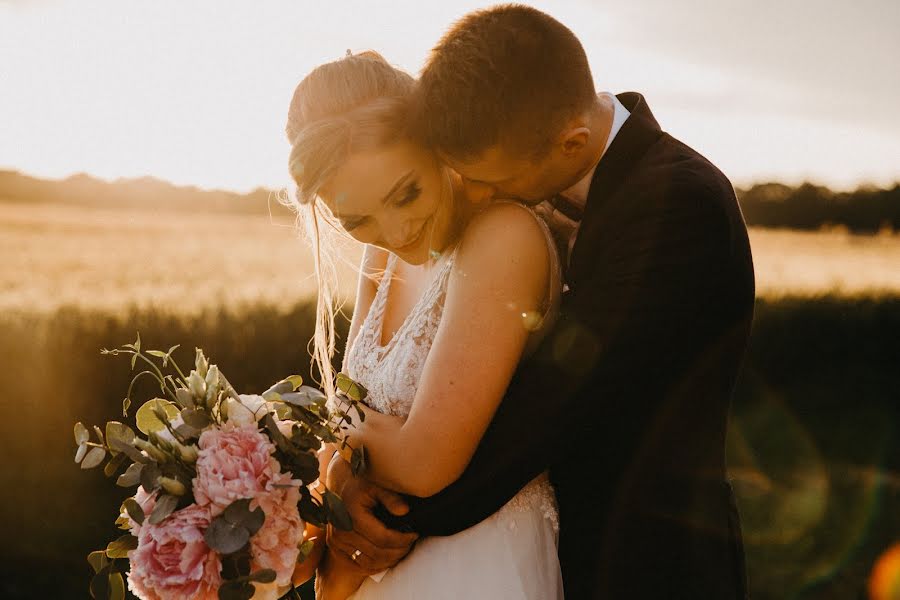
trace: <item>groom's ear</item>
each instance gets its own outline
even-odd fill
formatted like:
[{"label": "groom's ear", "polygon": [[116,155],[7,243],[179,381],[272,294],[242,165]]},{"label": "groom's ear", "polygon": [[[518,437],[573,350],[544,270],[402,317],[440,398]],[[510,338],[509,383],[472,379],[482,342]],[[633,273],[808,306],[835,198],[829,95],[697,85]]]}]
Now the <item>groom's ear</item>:
[{"label": "groom's ear", "polygon": [[589,128],[581,126],[571,127],[561,132],[557,139],[557,145],[563,156],[570,158],[578,155],[584,148],[587,144],[591,133]]}]

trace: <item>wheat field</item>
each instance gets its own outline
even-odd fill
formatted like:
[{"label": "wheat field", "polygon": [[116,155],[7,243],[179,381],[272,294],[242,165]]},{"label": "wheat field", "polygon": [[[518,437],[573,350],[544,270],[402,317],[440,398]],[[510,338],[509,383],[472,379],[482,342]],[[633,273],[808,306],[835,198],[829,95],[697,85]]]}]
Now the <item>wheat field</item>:
[{"label": "wheat field", "polygon": [[[163,308],[189,315],[210,307],[238,308],[259,303],[288,308],[315,291],[313,265],[306,241],[299,237],[293,221],[287,217],[77,207],[47,204],[0,204],[0,310],[50,313],[65,305],[115,312],[128,308]],[[812,296],[830,294],[852,296],[900,293],[900,234],[861,236],[838,230],[811,232],[751,228],[751,234],[759,296],[771,298],[787,295]],[[351,241],[343,245],[341,253],[348,263],[341,268],[341,291],[347,295],[353,292],[359,248]]]}]

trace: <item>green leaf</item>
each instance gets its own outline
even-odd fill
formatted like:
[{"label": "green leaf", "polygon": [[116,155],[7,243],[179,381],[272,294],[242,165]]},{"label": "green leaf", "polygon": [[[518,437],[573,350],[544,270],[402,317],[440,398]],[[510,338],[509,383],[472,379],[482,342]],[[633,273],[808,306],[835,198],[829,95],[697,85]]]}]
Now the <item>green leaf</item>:
[{"label": "green leaf", "polygon": [[124,508],[131,519],[132,520],[139,525],[143,524],[145,516],[143,509],[137,501],[133,498],[127,498],[123,503]]},{"label": "green leaf", "polygon": [[96,467],[103,461],[106,456],[106,452],[103,448],[97,447],[93,447],[86,455],[81,463],[81,469],[90,469]]},{"label": "green leaf", "polygon": [[138,546],[138,537],[128,534],[123,536],[112,542],[107,546],[106,553],[109,558],[127,558],[128,551],[136,549]]},{"label": "green leaf", "polygon": [[224,581],[218,591],[218,596],[219,600],[251,600],[255,592],[255,587],[251,584],[245,581]]},{"label": "green leaf", "polygon": [[123,474],[118,477],[116,484],[121,487],[131,487],[140,483],[141,477],[141,472],[143,468],[143,463],[132,463]]},{"label": "green leaf", "polygon": [[178,408],[172,403],[163,399],[155,398],[144,403],[138,410],[135,416],[137,428],[144,434],[154,433],[165,428],[165,424],[160,419],[157,413],[164,414],[171,420],[179,414]]},{"label": "green leaf", "polygon": [[364,475],[367,467],[367,455],[364,447],[360,446],[361,447],[354,448],[352,452],[350,465],[352,474],[357,477]]},{"label": "green leaf", "polygon": [[142,486],[147,493],[151,493],[159,487],[158,479],[162,475],[158,465],[154,462],[144,464],[144,465],[140,473],[140,482]]},{"label": "green leaf", "polygon": [[178,497],[166,494],[161,494],[157,499],[156,504],[150,516],[149,521],[150,524],[158,524],[171,514],[177,506],[178,502]]},{"label": "green leaf", "polygon": [[106,440],[111,449],[118,450],[118,445],[132,445],[135,438],[135,433],[130,427],[122,423],[115,421],[111,421],[106,423]]},{"label": "green leaf", "polygon": [[164,352],[156,350],[150,350],[146,352],[149,354],[149,355],[163,359],[167,356]]},{"label": "green leaf", "polygon": [[184,423],[198,430],[203,430],[211,424],[213,423],[208,413],[204,410],[193,408],[186,408],[180,412]]},{"label": "green leaf", "polygon": [[104,550],[97,551],[94,551],[88,554],[87,560],[96,574],[109,564],[109,560]]},{"label": "green leaf", "polygon": [[276,572],[272,569],[263,569],[249,575],[249,581],[255,581],[261,583],[269,583],[274,582],[277,576]]},{"label": "green leaf", "polygon": [[125,600],[125,584],[121,573],[117,572],[111,572],[109,575],[109,600]]},{"label": "green leaf", "polygon": [[141,348],[141,341],[140,334],[138,331],[136,340],[133,345],[134,350],[140,352]]},{"label": "green leaf", "polygon": [[350,377],[343,373],[338,373],[337,378],[337,388],[353,400],[360,401],[364,400],[368,393],[365,387],[351,379]]},{"label": "green leaf", "polygon": [[314,548],[314,541],[309,539],[301,543],[299,547],[298,563],[302,563],[309,557],[312,552]]},{"label": "green leaf", "polygon": [[292,375],[284,379],[284,381],[290,383],[294,391],[298,390],[303,384],[303,378],[299,375]]},{"label": "green leaf", "polygon": [[104,436],[102,431],[99,427],[95,425],[93,428],[101,444],[104,444]]},{"label": "green leaf", "polygon": [[81,443],[76,452],[75,459],[75,463],[81,463],[87,453],[89,447],[88,447],[86,443]]},{"label": "green leaf", "polygon": [[230,504],[222,513],[224,518],[231,523],[246,528],[251,536],[257,532],[263,524],[265,519],[264,511],[259,507],[252,511],[249,509],[250,499],[241,499]]},{"label": "green leaf", "polygon": [[228,521],[223,514],[213,519],[204,534],[204,538],[208,546],[212,549],[222,554],[229,554],[237,551],[244,547],[248,542],[250,538],[250,534],[246,528],[238,524]]},{"label": "green leaf", "polygon": [[77,422],[74,427],[74,431],[75,441],[76,445],[81,445],[90,440],[90,435],[89,431],[81,422]]},{"label": "green leaf", "polygon": [[105,465],[104,470],[104,475],[107,477],[112,477],[118,470],[127,458],[127,455],[119,453],[113,456],[111,460]]},{"label": "green leaf", "polygon": [[110,567],[108,564],[93,576],[90,585],[90,592],[92,597],[96,600],[107,600],[109,596],[109,579]]},{"label": "green leaf", "polygon": [[351,518],[343,501],[337,494],[326,489],[323,499],[328,516],[328,521],[337,528],[344,531],[350,531],[353,527]]},{"label": "green leaf", "polygon": [[308,386],[302,386],[297,391],[293,392],[284,393],[280,395],[280,400],[285,403],[295,406],[306,407],[324,403],[327,397],[318,389]]}]

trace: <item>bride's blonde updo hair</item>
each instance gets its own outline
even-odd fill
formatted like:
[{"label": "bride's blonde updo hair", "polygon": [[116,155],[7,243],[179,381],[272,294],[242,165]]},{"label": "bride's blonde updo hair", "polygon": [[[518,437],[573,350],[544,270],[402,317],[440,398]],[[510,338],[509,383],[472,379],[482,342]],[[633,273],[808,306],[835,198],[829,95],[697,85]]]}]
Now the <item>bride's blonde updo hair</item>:
[{"label": "bride's blonde updo hair", "polygon": [[317,201],[320,190],[331,180],[338,168],[354,153],[382,148],[407,137],[408,104],[416,82],[412,76],[392,66],[377,52],[368,51],[318,66],[299,83],[291,100],[285,132],[292,147],[289,162],[289,171],[297,190],[287,199],[300,216],[312,245],[318,290],[315,333],[313,343],[312,359],[321,376],[321,385],[330,397],[334,391],[334,372],[331,361],[335,350],[335,326],[337,276],[332,244],[323,238],[337,234],[339,227],[323,202]]}]

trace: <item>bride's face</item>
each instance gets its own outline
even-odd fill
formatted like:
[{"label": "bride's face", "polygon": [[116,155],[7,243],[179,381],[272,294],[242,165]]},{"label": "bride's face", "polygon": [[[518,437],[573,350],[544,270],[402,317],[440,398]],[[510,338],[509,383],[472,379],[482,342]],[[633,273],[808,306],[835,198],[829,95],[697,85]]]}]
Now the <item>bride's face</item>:
[{"label": "bride's face", "polygon": [[342,226],[351,236],[362,243],[375,245],[395,254],[409,264],[421,264],[446,245],[452,216],[451,192],[447,176],[433,155],[406,141],[377,150],[355,153],[341,166],[319,195]]}]

